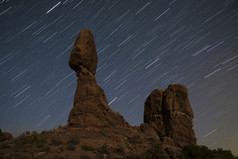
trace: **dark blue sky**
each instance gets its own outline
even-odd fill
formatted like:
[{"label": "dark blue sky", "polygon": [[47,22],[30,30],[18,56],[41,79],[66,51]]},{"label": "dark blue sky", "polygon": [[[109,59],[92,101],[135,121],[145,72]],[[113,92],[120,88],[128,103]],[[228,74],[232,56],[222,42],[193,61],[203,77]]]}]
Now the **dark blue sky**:
[{"label": "dark blue sky", "polygon": [[116,0],[108,1],[90,0],[61,0],[27,1],[1,0],[0,5],[0,114],[0,126],[3,130],[8,131],[16,135],[26,130],[46,130],[55,128],[59,125],[65,125],[70,111],[73,105],[73,97],[77,79],[73,71],[68,67],[68,60],[74,42],[79,32],[84,28],[89,28],[94,34],[99,60],[96,76],[99,84],[104,90],[111,108],[116,111],[120,112],[131,125],[139,125],[143,120],[144,101],[151,91],[157,88],[164,89],[171,83],[180,83],[186,85],[189,91],[189,98],[195,115],[194,122],[194,128],[199,144],[204,144],[212,148],[222,147],[231,149],[238,156],[238,93],[238,4],[237,0],[195,0],[191,1],[183,0],[158,1]]}]

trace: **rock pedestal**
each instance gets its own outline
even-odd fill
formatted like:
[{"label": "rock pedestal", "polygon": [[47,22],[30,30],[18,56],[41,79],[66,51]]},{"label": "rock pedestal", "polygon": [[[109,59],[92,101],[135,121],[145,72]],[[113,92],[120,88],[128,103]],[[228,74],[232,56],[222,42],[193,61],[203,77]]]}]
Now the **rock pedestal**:
[{"label": "rock pedestal", "polygon": [[96,73],[97,61],[97,53],[95,47],[94,39],[92,34],[89,29],[82,30],[77,38],[72,50],[69,61],[69,65],[76,73],[78,78],[77,82],[77,86],[74,97],[74,104],[73,108],[70,113],[68,120],[68,126],[73,127],[102,127],[110,125],[113,126],[125,125],[127,123],[119,113],[112,111],[109,107],[104,93],[102,89],[98,85],[96,81],[96,77],[93,75]]}]

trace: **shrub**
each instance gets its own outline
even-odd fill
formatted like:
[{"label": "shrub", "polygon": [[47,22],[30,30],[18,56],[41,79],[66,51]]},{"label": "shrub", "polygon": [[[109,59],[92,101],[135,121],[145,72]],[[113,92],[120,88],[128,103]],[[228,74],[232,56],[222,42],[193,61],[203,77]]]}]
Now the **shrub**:
[{"label": "shrub", "polygon": [[3,143],[0,145],[0,149],[6,149],[11,147],[8,145],[9,144]]},{"label": "shrub", "polygon": [[146,158],[151,159],[165,159],[164,152],[162,148],[162,147],[161,143],[157,142],[152,142],[152,146],[151,147],[148,151],[149,152],[145,154]]},{"label": "shrub", "polygon": [[118,147],[114,148],[113,152],[119,154],[123,154],[125,152],[124,148],[120,146],[121,147]]},{"label": "shrub", "polygon": [[224,159],[236,159],[235,155],[234,157],[230,150],[224,150],[220,148],[219,148],[216,150],[211,151],[213,152],[215,157],[217,158]]},{"label": "shrub", "polygon": [[90,159],[92,158],[86,155],[82,154],[80,157],[80,159]]},{"label": "shrub", "polygon": [[209,149],[205,146],[199,146],[192,145],[184,147],[182,151],[180,156],[178,157],[181,159],[201,159],[199,158],[206,159],[218,159],[216,158],[223,159],[237,159],[237,157],[236,157],[232,154],[230,150],[224,150],[220,148],[216,150],[211,150]]},{"label": "shrub", "polygon": [[68,157],[62,156],[54,156],[54,159],[70,159]]},{"label": "shrub", "polygon": [[66,143],[68,144],[77,145],[79,144],[79,140],[75,138],[73,138],[69,139],[70,140]]},{"label": "shrub", "polygon": [[48,152],[46,153],[50,152],[50,147],[49,146],[45,146],[42,150],[44,152]]},{"label": "shrub", "polygon": [[67,146],[67,150],[71,151],[75,151],[76,149],[77,148],[73,145],[71,144]]},{"label": "shrub", "polygon": [[51,141],[51,145],[58,146],[63,144],[63,142],[59,139],[52,139]]},{"label": "shrub", "polygon": [[23,146],[18,145],[14,145],[13,150],[15,152],[20,152],[22,147]]},{"label": "shrub", "polygon": [[144,158],[140,155],[134,154],[135,153],[132,153],[128,154],[128,155],[123,158],[125,159],[140,159]]},{"label": "shrub", "polygon": [[43,148],[45,146],[41,143],[40,143],[35,146],[38,148]]},{"label": "shrub", "polygon": [[105,154],[109,154],[109,150],[107,146],[105,145],[104,145],[97,150],[99,152],[97,153]]},{"label": "shrub", "polygon": [[24,159],[26,158],[21,155],[22,154],[14,153],[16,154],[11,154],[10,158],[11,157],[12,157],[16,159]]},{"label": "shrub", "polygon": [[86,151],[94,151],[95,149],[91,146],[87,145],[83,145],[81,148]]},{"label": "shrub", "polygon": [[7,132],[2,132],[1,128],[0,131],[0,142],[8,140],[12,140],[13,138],[11,134]]},{"label": "shrub", "polygon": [[215,159],[214,155],[211,150],[210,150],[205,146],[200,146],[190,145],[185,147],[184,147],[179,158],[182,159],[198,159],[202,158],[203,159]]},{"label": "shrub", "polygon": [[59,147],[57,151],[60,152],[64,152],[64,148],[63,147]]},{"label": "shrub", "polygon": [[28,131],[25,132],[20,135],[14,140],[16,144],[21,145],[27,144],[38,143],[38,144],[41,143],[45,143],[45,139],[40,136],[36,131],[34,131],[31,133]]},{"label": "shrub", "polygon": [[97,153],[95,157],[97,159],[104,159],[104,155],[103,154],[99,154]]},{"label": "shrub", "polygon": [[136,136],[128,137],[127,136],[129,143],[135,144],[141,142],[139,140],[139,136],[135,135]]}]

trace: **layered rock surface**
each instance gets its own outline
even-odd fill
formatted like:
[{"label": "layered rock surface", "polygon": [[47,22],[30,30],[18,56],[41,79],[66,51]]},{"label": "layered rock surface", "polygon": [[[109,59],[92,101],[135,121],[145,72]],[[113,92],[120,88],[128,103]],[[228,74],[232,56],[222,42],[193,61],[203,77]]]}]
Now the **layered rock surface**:
[{"label": "layered rock surface", "polygon": [[156,132],[163,143],[174,146],[181,147],[192,144],[196,144],[196,138],[193,129],[193,124],[192,120],[194,115],[190,104],[188,98],[188,91],[186,87],[180,84],[169,85],[165,91],[157,89],[151,92],[151,93],[148,97],[145,102],[144,117],[144,123],[149,124]]}]

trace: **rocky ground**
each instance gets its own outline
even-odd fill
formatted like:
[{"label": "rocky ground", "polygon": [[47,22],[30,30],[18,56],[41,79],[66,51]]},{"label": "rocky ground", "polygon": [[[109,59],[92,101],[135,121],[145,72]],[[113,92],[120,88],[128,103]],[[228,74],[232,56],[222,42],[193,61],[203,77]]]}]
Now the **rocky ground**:
[{"label": "rocky ground", "polygon": [[[38,158],[61,159],[98,158],[151,158],[152,155],[163,156],[166,154],[162,149],[160,142],[155,140],[152,138],[148,138],[144,135],[140,133],[135,129],[132,129],[128,127],[128,130],[123,130],[119,131],[113,128],[114,127],[109,125],[103,129],[91,128],[73,128],[61,127],[57,129],[50,131],[44,131],[39,134],[36,132],[26,132],[18,137],[14,139],[10,138],[0,143],[0,158],[8,159],[21,158],[38,159]],[[127,131],[131,129],[130,132]]]}]

